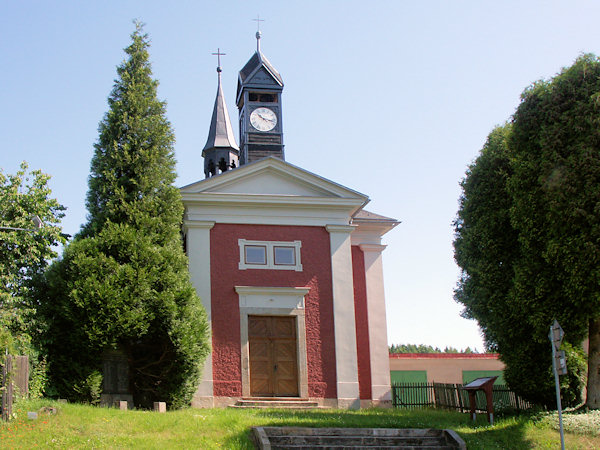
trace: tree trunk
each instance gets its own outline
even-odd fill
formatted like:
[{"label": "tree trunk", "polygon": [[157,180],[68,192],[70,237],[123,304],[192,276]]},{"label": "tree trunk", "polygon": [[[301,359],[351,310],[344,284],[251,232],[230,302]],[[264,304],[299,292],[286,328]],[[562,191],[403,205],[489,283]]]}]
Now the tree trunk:
[{"label": "tree trunk", "polygon": [[588,370],[587,391],[586,406],[591,409],[600,409],[600,318],[596,319],[590,319],[589,324],[589,340],[588,363]]}]

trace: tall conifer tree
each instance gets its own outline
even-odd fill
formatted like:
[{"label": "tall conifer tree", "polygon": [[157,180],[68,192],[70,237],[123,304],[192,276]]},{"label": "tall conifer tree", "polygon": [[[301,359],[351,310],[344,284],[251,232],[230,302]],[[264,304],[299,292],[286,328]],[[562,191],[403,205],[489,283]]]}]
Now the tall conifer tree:
[{"label": "tall conifer tree", "polygon": [[462,183],[463,191],[456,223],[455,258],[463,272],[455,298],[465,305],[465,315],[478,320],[485,335],[488,346],[498,350],[506,364],[505,379],[516,391],[531,401],[551,406],[555,405],[551,352],[548,337],[549,327],[556,318],[565,331],[563,347],[567,355],[568,375],[561,377],[563,404],[576,404],[580,399],[585,360],[581,346],[583,339],[589,337],[586,407],[600,410],[600,64],[600,59],[593,55],[582,55],[572,65],[550,80],[536,82],[523,93],[521,103],[513,116],[511,125],[500,133],[494,131]]},{"label": "tall conifer tree", "polygon": [[183,209],[179,191],[173,184],[175,179],[174,136],[165,114],[165,103],[157,99],[157,81],[153,80],[148,52],[149,41],[140,24],[136,24],[131,45],[125,49],[128,57],[117,69],[118,76],[108,101],[109,109],[99,127],[99,137],[92,161],[87,198],[88,220],[75,240],[64,252],[62,260],[50,267],[39,293],[42,300],[39,310],[48,326],[41,339],[48,353],[52,379],[60,394],[74,398],[97,397],[103,354],[108,350],[119,349],[125,353],[129,362],[130,391],[136,404],[147,407],[152,401],[166,401],[173,407],[188,404],[199,380],[201,363],[209,351],[207,318],[190,280],[180,234]]}]

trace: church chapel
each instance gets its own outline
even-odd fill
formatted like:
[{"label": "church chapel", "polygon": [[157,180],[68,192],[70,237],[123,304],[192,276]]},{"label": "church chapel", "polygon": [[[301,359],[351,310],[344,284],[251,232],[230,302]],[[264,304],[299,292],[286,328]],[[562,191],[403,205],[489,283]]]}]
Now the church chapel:
[{"label": "church chapel", "polygon": [[191,404],[197,407],[229,406],[253,400],[309,402],[316,406],[347,408],[391,405],[390,378],[382,263],[382,236],[400,223],[396,220],[363,209],[370,199],[365,195],[287,162],[284,144],[282,94],[284,85],[282,77],[261,51],[258,31],[256,51],[239,72],[236,99],[239,116],[239,147],[235,139],[221,84],[221,69],[219,60],[217,93],[206,145],[202,152],[205,179],[181,188],[185,211],[183,230],[191,278],[208,314],[211,327],[212,351],[205,363],[202,379]]}]

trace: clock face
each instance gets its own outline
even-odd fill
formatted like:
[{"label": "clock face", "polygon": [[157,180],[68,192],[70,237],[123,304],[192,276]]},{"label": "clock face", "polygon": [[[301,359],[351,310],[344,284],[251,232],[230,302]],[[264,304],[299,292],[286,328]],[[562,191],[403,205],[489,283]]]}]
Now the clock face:
[{"label": "clock face", "polygon": [[274,129],[277,124],[277,116],[270,108],[260,107],[253,110],[250,116],[250,123],[256,130],[265,132]]}]

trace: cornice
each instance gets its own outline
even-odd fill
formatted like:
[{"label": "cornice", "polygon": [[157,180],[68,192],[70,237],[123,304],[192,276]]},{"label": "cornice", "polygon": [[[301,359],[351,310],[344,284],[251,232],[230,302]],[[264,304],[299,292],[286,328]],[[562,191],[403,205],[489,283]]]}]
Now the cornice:
[{"label": "cornice", "polygon": [[244,295],[256,295],[267,294],[282,295],[297,296],[299,295],[304,296],[310,291],[310,287],[270,287],[248,286],[235,286],[235,290],[237,294]]},{"label": "cornice", "polygon": [[187,219],[183,221],[183,226],[187,229],[195,228],[198,229],[209,229],[209,230],[213,228],[216,222],[214,221],[192,220]]},{"label": "cornice", "polygon": [[326,225],[326,230],[330,233],[347,233],[349,234],[353,232],[356,228],[356,226],[350,225]]},{"label": "cornice", "polygon": [[254,205],[259,206],[281,206],[285,207],[290,206],[321,207],[345,209],[356,209],[363,205],[363,200],[356,198],[324,197],[313,197],[286,195],[264,194],[247,194],[206,192],[198,193],[188,193],[182,192],[182,199],[185,205],[226,205],[229,207]]},{"label": "cornice", "polygon": [[364,252],[382,252],[387,246],[388,245],[374,244],[359,244],[359,248]]}]

